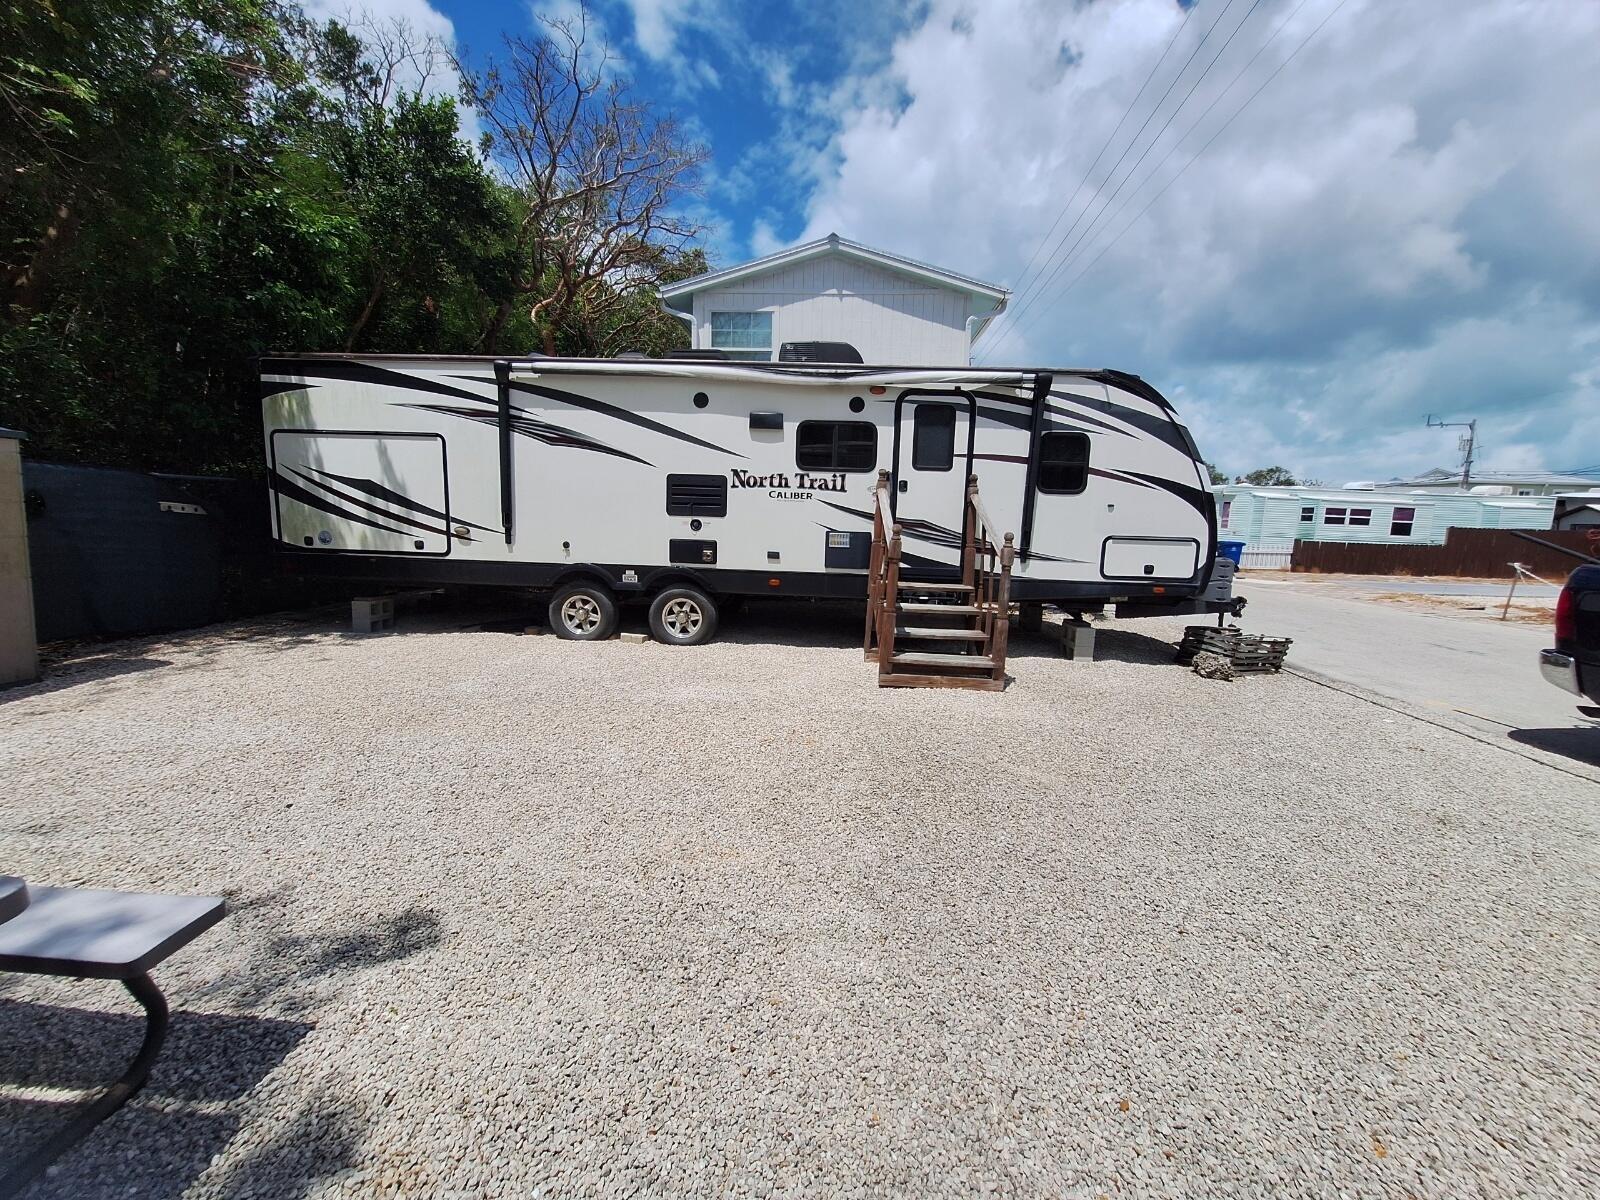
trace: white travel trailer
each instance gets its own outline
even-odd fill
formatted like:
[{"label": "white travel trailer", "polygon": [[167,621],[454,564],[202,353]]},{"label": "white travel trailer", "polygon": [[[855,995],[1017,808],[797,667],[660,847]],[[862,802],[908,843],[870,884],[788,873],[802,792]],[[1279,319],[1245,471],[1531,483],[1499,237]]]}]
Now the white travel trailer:
[{"label": "white travel trailer", "polygon": [[690,643],[712,635],[720,603],[739,596],[864,597],[879,471],[888,471],[894,521],[904,528],[903,572],[929,582],[959,578],[968,475],[976,477],[992,528],[1015,533],[1012,600],[1157,613],[1204,611],[1216,553],[1216,519],[1206,471],[1189,434],[1165,399],[1138,377],[1108,370],[1002,370],[658,359],[490,358],[310,354],[264,358],[260,364],[274,536],[294,570],[390,582],[495,584],[552,591],[551,626],[565,638],[599,638],[614,631],[618,601],[652,600],[651,629],[665,642]]}]

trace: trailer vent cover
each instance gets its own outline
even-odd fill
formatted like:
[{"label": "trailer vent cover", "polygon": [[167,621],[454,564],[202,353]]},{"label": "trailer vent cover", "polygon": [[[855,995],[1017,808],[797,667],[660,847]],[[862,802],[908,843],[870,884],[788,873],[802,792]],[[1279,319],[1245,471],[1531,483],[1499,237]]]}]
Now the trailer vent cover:
[{"label": "trailer vent cover", "polygon": [[666,511],[668,515],[698,517],[726,517],[728,482],[726,475],[668,474],[666,485]]}]

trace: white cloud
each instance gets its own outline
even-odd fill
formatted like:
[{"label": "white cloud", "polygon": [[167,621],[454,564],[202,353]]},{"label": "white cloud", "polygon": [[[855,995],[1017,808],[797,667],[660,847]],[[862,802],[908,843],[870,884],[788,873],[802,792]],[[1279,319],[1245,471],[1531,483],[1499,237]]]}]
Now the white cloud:
[{"label": "white cloud", "polygon": [[[1600,66],[1600,4],[1353,0],[1267,0],[1247,21],[1115,200],[1109,198],[1248,6],[1195,7],[1163,68],[1056,233],[1085,213],[1062,252],[1089,230],[1049,288],[1012,308],[1021,320],[998,348],[1000,360],[1114,365],[1143,374],[1183,401],[1203,447],[1235,471],[1274,461],[1326,478],[1371,477],[1454,461],[1453,440],[1421,428],[1426,411],[1479,417],[1487,451],[1520,462],[1539,454],[1554,468],[1600,461],[1600,436],[1581,449],[1573,432],[1600,433],[1593,363],[1600,331],[1600,210],[1591,193],[1600,151],[1600,110],[1588,94]],[[1041,0],[933,0],[922,22],[894,40],[886,68],[835,90],[835,134],[807,163],[817,182],[802,238],[832,231],[1013,285],[1185,16],[1175,0],[1115,0],[1084,6]],[[1098,199],[1089,196],[1213,20],[1221,23]],[[1323,28],[1187,172],[1177,170],[1331,12]],[[1155,166],[1282,22],[1284,30],[1158,172]],[[1175,179],[1144,216],[1133,220],[1160,188]]]},{"label": "white cloud", "polygon": [[[458,50],[454,24],[449,17],[424,0],[301,0],[307,15],[320,21],[336,20],[358,31],[367,26],[390,32],[404,30],[418,41],[433,38],[446,51]],[[411,70],[400,79],[404,85],[431,97],[446,96],[456,100],[463,138],[475,145],[481,133],[481,125],[476,110],[459,103],[459,76],[450,62],[442,56],[428,64],[425,71]]]}]

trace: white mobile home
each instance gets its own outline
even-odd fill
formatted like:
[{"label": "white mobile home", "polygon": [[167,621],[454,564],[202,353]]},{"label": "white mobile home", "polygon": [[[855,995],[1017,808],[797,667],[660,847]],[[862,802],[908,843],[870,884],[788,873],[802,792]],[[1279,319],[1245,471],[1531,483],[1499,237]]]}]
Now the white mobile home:
[{"label": "white mobile home", "polygon": [[[960,554],[971,537],[967,480],[976,478],[992,529],[1016,535],[1011,597],[1089,609],[1109,600],[1150,611],[1187,611],[1208,586],[1215,560],[1215,510],[1195,444],[1167,401],[1143,380],[1114,371],[922,369],[640,359],[502,359],[329,355],[267,358],[261,361],[266,456],[273,490],[272,524],[279,548],[296,570],[387,581],[490,584],[552,590],[551,624],[563,637],[601,637],[613,631],[619,600],[650,600],[652,627],[663,640],[685,642],[709,636],[721,598],[744,595],[864,597],[876,504],[904,531],[906,576],[932,583],[960,579]],[[675,633],[657,620],[664,597],[691,590],[704,622]]]},{"label": "white mobile home", "polygon": [[1554,500],[1543,497],[1364,488],[1267,487],[1233,484],[1214,487],[1218,503],[1220,538],[1245,542],[1247,554],[1286,552],[1297,541],[1380,542],[1403,544],[1444,544],[1449,528],[1549,528]]},{"label": "white mobile home", "polygon": [[831,235],[754,261],[664,286],[659,290],[664,309],[688,324],[694,349],[720,350],[733,360],[776,362],[784,344],[823,342],[852,344],[864,362],[948,366],[969,364],[973,345],[1004,307],[1009,294],[1005,288]]}]

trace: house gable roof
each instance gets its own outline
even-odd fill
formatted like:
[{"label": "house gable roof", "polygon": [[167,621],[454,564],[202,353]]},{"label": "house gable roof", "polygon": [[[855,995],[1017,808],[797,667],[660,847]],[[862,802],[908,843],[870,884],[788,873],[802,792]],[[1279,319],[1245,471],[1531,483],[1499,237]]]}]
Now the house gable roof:
[{"label": "house gable roof", "polygon": [[661,298],[676,308],[687,310],[690,296],[705,289],[724,286],[739,280],[810,259],[836,254],[881,266],[925,281],[933,285],[999,303],[1009,297],[1009,289],[845,239],[833,232],[826,236],[752,261],[661,286]]}]

